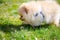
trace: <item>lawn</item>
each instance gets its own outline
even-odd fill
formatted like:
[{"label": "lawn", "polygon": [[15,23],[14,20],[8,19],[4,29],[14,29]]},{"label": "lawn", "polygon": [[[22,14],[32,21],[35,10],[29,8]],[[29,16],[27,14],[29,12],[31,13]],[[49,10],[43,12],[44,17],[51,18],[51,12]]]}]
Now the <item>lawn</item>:
[{"label": "lawn", "polygon": [[[27,25],[22,24],[22,22],[19,18],[18,11],[18,7],[24,2],[29,1],[27,0],[0,0],[0,40],[60,40],[60,28],[53,25],[44,25],[36,27],[35,28],[34,30],[32,27],[33,26]],[[59,0],[58,0],[59,4],[60,2]]]}]

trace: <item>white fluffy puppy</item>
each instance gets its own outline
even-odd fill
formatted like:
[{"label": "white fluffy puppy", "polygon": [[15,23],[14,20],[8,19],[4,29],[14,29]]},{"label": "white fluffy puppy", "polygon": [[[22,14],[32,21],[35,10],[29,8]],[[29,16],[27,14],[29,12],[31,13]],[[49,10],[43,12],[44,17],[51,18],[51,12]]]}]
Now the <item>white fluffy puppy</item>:
[{"label": "white fluffy puppy", "polygon": [[60,26],[59,24],[60,16],[60,8],[58,4],[54,1],[51,2],[47,1],[30,1],[32,2],[22,3],[24,4],[20,5],[19,10],[19,14],[21,17],[19,18],[23,21],[24,21],[25,24],[29,24],[33,26],[38,26],[43,24],[41,23],[52,24],[52,23],[55,24],[56,26]]}]

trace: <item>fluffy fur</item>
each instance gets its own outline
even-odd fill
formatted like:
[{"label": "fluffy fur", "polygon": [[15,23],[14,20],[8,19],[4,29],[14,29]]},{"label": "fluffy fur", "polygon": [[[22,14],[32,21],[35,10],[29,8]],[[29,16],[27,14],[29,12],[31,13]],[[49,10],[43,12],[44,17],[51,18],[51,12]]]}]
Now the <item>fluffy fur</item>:
[{"label": "fluffy fur", "polygon": [[[23,3],[19,8],[19,15],[21,16],[20,19],[24,21],[23,22],[26,24],[29,24],[33,26],[38,26],[43,24],[44,23],[48,24],[52,24],[52,23],[56,25],[56,26],[60,26],[59,22],[60,18],[60,6],[54,1],[51,2],[47,1],[30,1],[32,2]],[[36,15],[38,16],[35,16]],[[43,18],[43,16],[44,16],[44,17]]]}]

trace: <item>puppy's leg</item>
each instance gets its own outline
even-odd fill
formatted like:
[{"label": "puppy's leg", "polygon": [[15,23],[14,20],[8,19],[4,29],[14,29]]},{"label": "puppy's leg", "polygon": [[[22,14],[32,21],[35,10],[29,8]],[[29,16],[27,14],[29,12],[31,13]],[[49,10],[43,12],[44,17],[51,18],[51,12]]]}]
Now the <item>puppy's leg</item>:
[{"label": "puppy's leg", "polygon": [[60,24],[59,23],[59,17],[56,17],[54,23],[58,28]]},{"label": "puppy's leg", "polygon": [[59,7],[55,16],[55,20],[54,18],[55,22],[54,22],[57,27],[59,27],[60,25],[59,23],[60,19],[60,7]]}]

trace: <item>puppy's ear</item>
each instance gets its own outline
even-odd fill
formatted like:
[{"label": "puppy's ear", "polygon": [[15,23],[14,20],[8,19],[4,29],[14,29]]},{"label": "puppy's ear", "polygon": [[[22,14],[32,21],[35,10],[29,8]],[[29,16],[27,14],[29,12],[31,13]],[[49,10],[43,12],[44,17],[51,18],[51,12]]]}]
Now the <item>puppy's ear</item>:
[{"label": "puppy's ear", "polygon": [[28,10],[26,6],[25,5],[21,5],[19,9],[19,14],[27,14],[28,12]]}]

